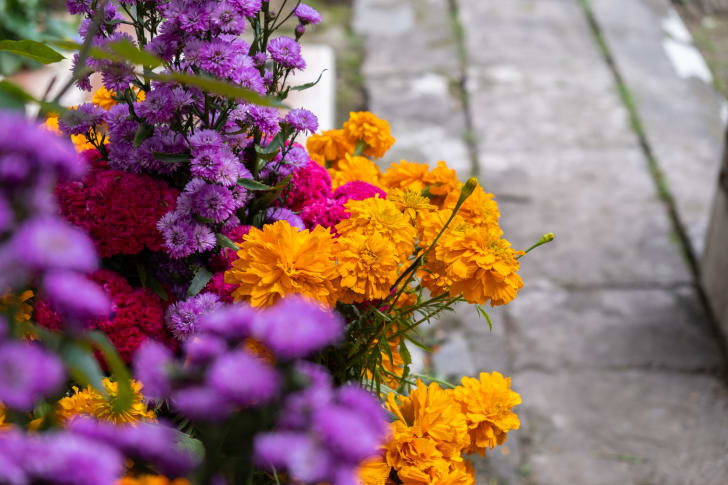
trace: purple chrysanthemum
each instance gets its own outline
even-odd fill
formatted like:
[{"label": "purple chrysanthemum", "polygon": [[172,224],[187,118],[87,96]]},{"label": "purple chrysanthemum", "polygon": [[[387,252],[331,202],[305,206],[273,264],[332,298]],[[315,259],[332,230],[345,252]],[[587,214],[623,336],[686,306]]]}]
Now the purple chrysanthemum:
[{"label": "purple chrysanthemum", "polygon": [[262,467],[267,468],[273,467],[286,469],[297,479],[307,483],[328,482],[327,478],[331,476],[330,471],[333,466],[332,458],[325,448],[308,434],[286,431],[279,431],[257,435],[255,439],[254,450],[256,462]]},{"label": "purple chrysanthemum", "polygon": [[224,222],[233,212],[235,208],[235,202],[229,190],[222,186],[215,184],[207,184],[205,187],[198,191],[195,197],[195,204],[194,208],[196,213],[205,218],[210,219],[217,223]]},{"label": "purple chrysanthemum", "polygon": [[94,126],[101,122],[105,113],[104,109],[91,103],[85,103],[74,109],[69,109],[63,116],[59,117],[58,125],[61,132],[66,136],[83,134],[88,132]]},{"label": "purple chrysanthemum", "polygon": [[135,106],[136,113],[144,118],[149,124],[160,123],[164,123],[169,121],[174,113],[175,105],[173,98],[173,93],[171,89],[165,86],[161,86],[150,91],[146,96],[145,100]]},{"label": "purple chrysanthemum", "polygon": [[293,38],[282,36],[271,40],[268,45],[268,51],[272,59],[282,66],[293,69],[304,69],[306,65],[301,55],[301,47]]},{"label": "purple chrysanthemum", "polygon": [[249,17],[256,15],[261,9],[261,0],[231,0],[231,3],[233,3],[242,15]]},{"label": "purple chrysanthemum", "polygon": [[221,304],[217,296],[210,293],[203,293],[176,303],[169,306],[165,315],[165,321],[168,328],[178,340],[186,340],[197,333],[197,321],[204,315],[220,308]]},{"label": "purple chrysanthemum", "polygon": [[304,132],[315,133],[318,129],[318,119],[313,113],[305,109],[296,109],[289,111],[285,117],[285,122],[289,124],[295,130]]},{"label": "purple chrysanthemum", "polygon": [[226,0],[222,0],[213,10],[210,16],[211,24],[221,32],[238,35],[238,34],[242,33],[245,27],[245,21],[239,9],[230,1]]},{"label": "purple chrysanthemum", "polygon": [[63,382],[65,376],[63,366],[55,355],[48,353],[41,347],[32,343],[11,341],[0,344],[0,402],[11,408],[26,411],[30,411],[38,400],[57,389]]},{"label": "purple chrysanthemum", "polygon": [[322,19],[320,13],[316,10],[308,5],[301,2],[296,8],[294,12],[295,15],[299,20],[302,24],[312,24],[314,25],[320,23]]},{"label": "purple chrysanthemum", "polygon": [[237,304],[228,306],[206,315],[199,320],[199,331],[218,336],[225,339],[241,340],[249,336],[254,322],[259,313],[247,304]]},{"label": "purple chrysanthemum", "polygon": [[259,130],[267,135],[267,136],[272,137],[276,135],[280,129],[279,124],[279,114],[277,109],[272,107],[266,107],[255,105],[250,105],[247,109],[247,114],[248,122],[255,126]]},{"label": "purple chrysanthemum", "polygon": [[217,421],[225,418],[229,414],[231,409],[229,404],[224,401],[217,392],[210,388],[205,386],[194,386],[181,389],[173,393],[172,398],[172,403],[175,408],[184,415],[194,420],[207,421]]},{"label": "purple chrysanthemum", "polygon": [[270,207],[266,212],[265,223],[272,223],[281,220],[287,221],[291,226],[300,229],[306,229],[305,225],[301,218],[289,209],[280,207]]},{"label": "purple chrysanthemum", "polygon": [[207,374],[207,384],[228,401],[238,406],[247,406],[261,404],[273,397],[278,389],[279,378],[274,368],[257,357],[243,350],[238,350],[226,354],[216,359]]},{"label": "purple chrysanthemum", "polygon": [[216,239],[214,234],[208,226],[203,224],[195,223],[193,226],[191,234],[191,239],[193,244],[194,252],[203,252],[208,251],[214,248],[216,244]]}]

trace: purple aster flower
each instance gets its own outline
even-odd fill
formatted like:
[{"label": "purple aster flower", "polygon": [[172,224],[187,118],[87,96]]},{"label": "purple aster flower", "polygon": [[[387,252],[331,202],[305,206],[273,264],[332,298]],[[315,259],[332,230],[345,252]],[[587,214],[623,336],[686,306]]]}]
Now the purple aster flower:
[{"label": "purple aster flower", "polygon": [[229,150],[225,150],[228,155],[221,157],[221,162],[218,168],[217,173],[213,176],[212,180],[224,186],[228,187],[233,186],[242,175],[246,175],[249,173],[240,162],[236,156]]},{"label": "purple aster flower", "polygon": [[272,223],[281,220],[287,221],[291,226],[302,230],[306,228],[301,218],[289,209],[281,207],[270,207],[266,212],[265,223]]},{"label": "purple aster flower", "polygon": [[9,153],[0,155],[0,180],[10,184],[17,184],[25,182],[31,172],[32,164],[28,163],[28,158],[24,154],[18,153]]},{"label": "purple aster flower", "polygon": [[231,411],[231,407],[219,394],[209,387],[203,386],[195,386],[181,389],[173,393],[172,398],[172,403],[175,408],[184,415],[194,420],[207,421],[217,421],[226,418]]},{"label": "purple aster flower", "polygon": [[[248,198],[248,191],[243,187],[236,184],[229,188],[235,205],[235,210],[245,206],[247,202]],[[245,179],[252,179],[252,175],[250,172],[243,168],[244,172],[240,174],[240,178]]]},{"label": "purple aster flower", "polygon": [[45,216],[33,219],[24,223],[17,231],[10,243],[17,258],[16,263],[39,271],[52,270],[73,270],[83,272],[90,272],[96,269],[98,262],[94,245],[88,236],[84,232],[57,218]]},{"label": "purple aster flower", "polygon": [[79,485],[90,485],[113,484],[124,471],[123,456],[115,449],[107,444],[81,436],[65,432],[29,437],[24,459],[24,466],[31,476],[41,483],[59,483]]},{"label": "purple aster flower", "polygon": [[319,408],[314,416],[313,427],[322,438],[332,452],[339,456],[342,461],[347,461],[351,463],[358,463],[367,458],[374,456],[385,437],[377,432],[378,430],[369,423],[366,416],[360,415],[356,410],[339,405],[333,404]]},{"label": "purple aster flower", "polygon": [[196,252],[204,252],[213,249],[217,242],[214,234],[209,227],[203,224],[195,223],[192,230],[191,234],[194,250]]},{"label": "purple aster flower", "polygon": [[259,68],[260,67],[264,65],[267,59],[267,54],[264,52],[257,52],[253,57],[255,67]]},{"label": "purple aster flower", "polygon": [[247,121],[252,124],[263,133],[270,137],[275,136],[279,130],[279,114],[277,109],[272,107],[266,107],[255,105],[249,105],[247,109]]},{"label": "purple aster flower", "polygon": [[285,122],[289,124],[295,130],[304,132],[315,133],[318,129],[318,119],[313,113],[305,109],[294,109],[289,111],[285,117]]},{"label": "purple aster flower", "polygon": [[171,352],[167,347],[153,340],[146,340],[134,355],[134,375],[136,379],[143,383],[144,389],[144,395],[147,399],[156,400],[160,400],[166,398],[171,391],[171,386],[168,373],[174,364]]},{"label": "purple aster flower", "polygon": [[208,147],[201,149],[195,150],[196,153],[192,159],[190,171],[194,177],[201,177],[209,180],[214,178],[215,174],[220,170],[220,166],[222,163],[221,158],[227,154],[223,153],[222,147]]},{"label": "purple aster flower", "polygon": [[277,305],[261,313],[253,328],[253,334],[275,353],[277,357],[285,359],[292,359],[305,357],[338,341],[341,337],[343,330],[343,324],[341,318],[334,313],[323,309],[316,304],[296,296],[291,296],[282,299]]},{"label": "purple aster flower", "polygon": [[31,343],[11,341],[0,344],[0,399],[6,406],[24,411],[30,411],[38,400],[58,389],[65,379],[64,368],[55,355],[49,353],[39,346]]},{"label": "purple aster flower", "polygon": [[230,0],[233,5],[238,9],[241,14],[247,17],[251,17],[258,13],[261,9],[261,0]]},{"label": "purple aster flower", "polygon": [[330,476],[330,471],[333,465],[331,456],[324,447],[310,436],[303,433],[280,431],[256,435],[254,445],[254,454],[256,463],[265,468],[275,467],[287,469],[296,479],[306,483],[315,483],[327,481]]},{"label": "purple aster flower", "polygon": [[305,26],[303,23],[300,23],[296,26],[295,31],[297,41],[301,36],[303,36],[305,33]]},{"label": "purple aster flower", "polygon": [[271,40],[268,44],[268,51],[272,59],[279,64],[290,69],[304,69],[306,65],[301,55],[301,47],[293,38],[282,36]]},{"label": "purple aster flower", "polygon": [[194,156],[202,150],[219,147],[222,143],[220,135],[217,131],[210,129],[203,129],[197,131],[189,137],[190,145]]},{"label": "purple aster flower", "polygon": [[195,241],[193,237],[194,226],[187,218],[181,218],[175,214],[166,214],[158,223],[158,227],[164,240],[164,246],[170,256],[175,259],[185,257],[195,252]]},{"label": "purple aster flower", "polygon": [[120,92],[126,90],[135,79],[134,71],[132,67],[124,63],[112,62],[102,68],[102,82],[105,88],[111,91]]},{"label": "purple aster flower", "polygon": [[251,67],[242,67],[235,70],[231,76],[231,80],[243,87],[256,92],[259,94],[265,94],[265,85],[258,69]]},{"label": "purple aster flower", "polygon": [[66,3],[67,10],[73,15],[85,13],[90,13],[91,0],[67,0]]},{"label": "purple aster flower", "polygon": [[278,389],[279,377],[274,368],[259,358],[243,350],[235,350],[217,358],[208,371],[206,379],[207,384],[219,394],[233,404],[241,406],[260,405],[274,396]]},{"label": "purple aster flower", "polygon": [[170,331],[180,340],[186,340],[197,333],[197,322],[201,316],[219,309],[222,305],[217,296],[211,293],[202,293],[183,301],[181,301],[169,306],[166,312],[165,321]]},{"label": "purple aster flower", "polygon": [[235,7],[232,3],[226,0],[222,0],[213,10],[210,19],[212,24],[221,32],[233,34],[237,35],[243,32],[245,25],[245,21],[239,9]]},{"label": "purple aster flower", "polygon": [[[177,1],[179,2],[171,2],[179,4],[178,14],[176,18],[181,29],[189,33],[195,33],[204,31],[208,29],[211,3],[214,2],[194,2]],[[169,12],[168,13],[169,18],[175,18]]]},{"label": "purple aster flower", "polygon": [[306,4],[300,3],[294,11],[295,15],[303,25],[312,24],[314,25],[320,23],[322,19],[318,11]]},{"label": "purple aster flower", "polygon": [[102,108],[91,103],[84,103],[76,109],[69,109],[64,115],[59,118],[59,128],[63,134],[67,136],[87,133],[93,127],[102,121],[105,110]]},{"label": "purple aster flower", "polygon": [[186,360],[193,364],[205,364],[216,357],[226,352],[228,348],[226,341],[216,336],[207,334],[197,334],[195,338],[189,339],[184,343],[184,351]]},{"label": "purple aster flower", "polygon": [[78,320],[84,320],[90,318],[98,318],[108,315],[111,310],[111,303],[108,297],[101,287],[87,278],[77,273],[66,271],[58,271],[47,274],[43,280],[43,288],[54,308]]},{"label": "purple aster flower", "polygon": [[227,76],[233,68],[235,64],[235,51],[231,48],[231,44],[218,39],[214,39],[210,41],[202,43],[199,49],[198,57],[199,67],[219,77],[223,78]]},{"label": "purple aster flower", "polygon": [[197,193],[195,199],[195,211],[201,216],[205,218],[210,219],[217,223],[223,222],[232,214],[235,209],[235,203],[229,190],[222,186],[215,184],[208,184]]},{"label": "purple aster flower", "polygon": [[286,399],[280,416],[278,425],[283,429],[306,429],[310,426],[312,413],[317,409],[330,403],[333,397],[333,381],[326,369],[321,366],[305,361],[298,361],[295,366],[295,371],[308,381],[306,388],[288,395]]},{"label": "purple aster flower", "polygon": [[253,323],[259,313],[247,304],[236,304],[226,306],[218,310],[203,316],[198,323],[199,332],[218,336],[225,339],[236,340],[241,340],[250,336],[251,330]]},{"label": "purple aster flower", "polygon": [[138,115],[143,117],[149,124],[160,123],[164,123],[169,121],[174,113],[175,107],[172,90],[168,87],[164,86],[160,86],[147,93],[145,100],[135,105],[135,110]]}]

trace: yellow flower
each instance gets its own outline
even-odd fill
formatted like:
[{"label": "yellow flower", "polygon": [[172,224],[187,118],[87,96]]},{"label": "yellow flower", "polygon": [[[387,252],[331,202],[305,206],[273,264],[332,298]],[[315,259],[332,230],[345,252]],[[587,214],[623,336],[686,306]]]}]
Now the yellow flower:
[{"label": "yellow flower", "polygon": [[[458,214],[471,225],[476,226],[487,226],[485,227],[497,226],[500,215],[497,203],[493,198],[493,195],[484,191],[479,184],[472,193],[459,209]],[[458,190],[450,192],[442,206],[447,209],[454,209],[460,195],[459,187]]]},{"label": "yellow flower", "polygon": [[182,478],[171,480],[166,477],[159,475],[140,475],[135,477],[129,476],[123,477],[116,481],[114,485],[189,485],[189,481]]},{"label": "yellow flower", "polygon": [[118,103],[114,98],[115,93],[112,91],[110,91],[103,86],[101,86],[93,95],[92,99],[92,103],[106,110],[108,110],[112,107]]},{"label": "yellow flower", "polygon": [[[439,240],[436,247],[429,252],[423,265],[418,269],[417,274],[423,286],[434,296],[439,296],[449,291],[452,280],[447,274],[447,264],[438,257],[437,246],[441,245],[443,240],[448,234],[455,233],[461,234],[469,227],[462,217],[456,214]],[[452,210],[438,210],[419,213],[418,226],[418,232],[419,246],[428,249],[452,214]]]},{"label": "yellow flower", "polygon": [[457,177],[455,170],[449,168],[444,161],[439,161],[434,169],[425,175],[424,181],[427,185],[429,194],[432,198],[432,202],[441,208],[447,196],[453,193],[459,193],[460,182]]},{"label": "yellow flower", "polygon": [[368,235],[379,234],[394,245],[398,258],[402,261],[406,260],[413,252],[416,233],[415,229],[398,209],[395,204],[385,199],[381,199],[377,196],[359,201],[350,199],[344,206],[351,214],[350,218],[343,220],[336,225],[336,232],[345,238],[351,233],[358,233]]},{"label": "yellow flower", "polygon": [[[466,418],[463,414],[451,391],[441,389],[437,383],[431,383],[428,387],[419,379],[415,390],[398,402],[392,392],[387,397],[387,408],[399,419],[393,423],[393,437],[387,448],[387,460],[395,469],[399,469],[403,463],[416,463],[418,458],[411,453],[415,449],[418,454],[423,453],[433,459],[439,454],[445,459],[453,461],[462,461],[461,453],[470,443]],[[435,450],[430,449],[430,444],[418,441],[422,439],[432,440]]]},{"label": "yellow flower", "polygon": [[418,225],[419,219],[429,212],[435,209],[427,197],[422,196],[420,192],[404,189],[397,188],[387,194],[387,199],[396,205],[399,210],[405,214],[413,225]]},{"label": "yellow flower", "polygon": [[14,318],[17,323],[28,321],[31,319],[33,311],[33,306],[27,303],[34,295],[33,290],[26,290],[18,295],[12,292],[7,293],[0,298],[0,312],[5,313],[9,311],[14,312]]},{"label": "yellow flower", "polygon": [[143,401],[143,397],[141,392],[142,384],[132,379],[131,384],[133,396],[131,407],[122,412],[114,411],[114,402],[118,395],[118,383],[111,381],[108,377],[102,381],[109,398],[107,399],[92,387],[88,387],[84,390],[80,391],[77,387],[73,387],[74,394],[61,399],[57,405],[56,414],[61,420],[66,421],[77,415],[90,415],[98,419],[111,422],[115,424],[134,423],[140,420],[151,420],[156,419],[153,411],[147,409],[147,405]]},{"label": "yellow flower", "polygon": [[346,154],[352,154],[355,148],[353,143],[346,138],[344,130],[331,130],[325,131],[319,134],[314,134],[309,137],[306,144],[310,157],[320,165],[326,167],[328,163],[332,163],[344,158]]},{"label": "yellow flower", "polygon": [[348,121],[344,123],[343,128],[345,135],[353,145],[362,140],[366,145],[362,155],[377,158],[381,158],[394,143],[395,139],[391,135],[390,126],[388,122],[379,118],[375,115],[369,112],[351,112]]},{"label": "yellow flower", "polygon": [[510,410],[522,402],[520,395],[510,389],[511,383],[511,377],[506,378],[498,372],[488,373],[482,372],[478,379],[467,377],[462,378],[462,386],[456,387],[453,391],[455,399],[460,405],[466,417],[471,441],[466,453],[478,453],[483,456],[487,448],[493,449],[496,445],[500,445],[505,442],[509,431],[519,428],[520,424],[518,416]]},{"label": "yellow flower", "polygon": [[398,275],[399,259],[393,244],[377,232],[368,235],[353,231],[349,231],[337,240],[339,248],[337,269],[341,277],[340,284],[343,291],[339,296],[339,300],[344,303],[352,303],[386,298],[389,294],[391,287]]},{"label": "yellow flower", "polygon": [[463,233],[453,232],[442,237],[435,248],[436,259],[446,264],[446,276],[452,280],[450,287],[450,296],[456,296],[460,294],[469,302],[483,304],[490,300],[492,306],[506,304],[514,299],[518,291],[523,285],[523,281],[516,272],[520,268],[516,256],[524,253],[512,249],[509,242],[501,237],[502,233],[497,227],[475,227],[467,230]]},{"label": "yellow flower", "polygon": [[3,404],[1,402],[0,405],[0,430],[4,429],[10,426],[10,425],[5,423],[6,416],[5,412],[5,408]]},{"label": "yellow flower", "polygon": [[383,185],[391,189],[398,188],[407,189],[419,193],[426,187],[425,179],[429,170],[427,164],[413,162],[409,162],[405,160],[401,160],[398,164],[394,162],[385,172],[382,177],[382,181]]},{"label": "yellow flower", "polygon": [[[82,135],[71,135],[71,140],[77,152],[82,152],[91,149],[96,148],[88,140],[85,136],[81,134]],[[50,115],[46,120],[43,126],[51,132],[62,136],[58,124],[58,115]]]},{"label": "yellow flower", "polygon": [[378,186],[380,182],[381,172],[378,166],[368,158],[357,156],[356,157],[346,154],[344,158],[338,161],[335,168],[329,170],[332,180],[332,187],[335,189],[348,182],[355,181],[362,181]]},{"label": "yellow flower", "polygon": [[289,294],[299,294],[334,307],[336,300],[333,282],[337,274],[335,263],[334,238],[328,229],[318,225],[313,231],[295,229],[286,221],[278,221],[265,226],[261,230],[253,227],[239,245],[238,258],[225,274],[225,283],[238,285],[232,295],[236,301],[249,300],[253,307],[264,307],[272,305],[282,297]]},{"label": "yellow flower", "polygon": [[391,469],[382,456],[378,456],[366,460],[359,465],[357,473],[359,479],[358,482],[362,485],[388,485],[394,483],[389,480]]}]

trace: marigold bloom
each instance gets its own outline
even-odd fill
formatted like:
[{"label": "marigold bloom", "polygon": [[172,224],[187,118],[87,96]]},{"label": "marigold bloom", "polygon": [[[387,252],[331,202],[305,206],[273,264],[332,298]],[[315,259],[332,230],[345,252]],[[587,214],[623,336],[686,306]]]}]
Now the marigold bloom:
[{"label": "marigold bloom", "polygon": [[19,294],[19,295],[12,292],[6,293],[0,297],[0,313],[6,313],[11,309],[14,313],[14,318],[16,322],[30,321],[33,311],[33,306],[28,303],[27,302],[34,297],[34,292],[31,290],[26,290]]},{"label": "marigold bloom", "polygon": [[140,475],[135,477],[129,476],[123,477],[116,481],[115,485],[189,485],[189,481],[183,478],[179,478],[172,480],[166,477],[159,475]]},{"label": "marigold bloom", "polygon": [[359,233],[367,235],[378,233],[393,244],[396,249],[399,259],[403,262],[413,252],[416,233],[415,229],[398,209],[396,205],[390,201],[376,197],[360,201],[350,200],[344,205],[351,215],[348,219],[343,220],[336,225],[336,232],[345,237],[350,233]]},{"label": "marigold bloom", "polygon": [[410,162],[402,160],[398,163],[393,163],[384,173],[382,177],[382,184],[386,187],[391,189],[398,188],[407,189],[416,192],[420,192],[425,188],[426,184],[425,180],[428,174],[429,169],[427,164],[422,163]]},{"label": "marigold bloom", "polygon": [[353,156],[346,154],[344,158],[339,160],[335,169],[329,169],[332,179],[332,186],[335,189],[349,182],[356,181],[362,181],[377,186],[380,184],[381,171],[377,165],[368,158],[359,156]]},{"label": "marigold bloom", "polygon": [[516,257],[523,253],[512,249],[509,242],[501,237],[502,233],[498,227],[475,227],[467,230],[463,233],[451,233],[441,239],[435,249],[437,259],[447,265],[446,275],[453,280],[449,290],[451,296],[462,294],[468,302],[482,304],[490,300],[492,306],[506,304],[514,299],[518,291],[524,284],[517,272],[519,263]]},{"label": "marigold bloom", "polygon": [[92,103],[106,110],[108,110],[112,107],[117,104],[117,101],[112,97],[116,94],[112,91],[110,91],[103,86],[102,86],[94,92],[92,99]]},{"label": "marigold bloom", "polygon": [[312,230],[297,230],[284,220],[264,226],[262,230],[253,227],[243,240],[237,253],[238,259],[232,263],[232,268],[225,273],[225,282],[239,286],[233,293],[233,298],[237,301],[249,300],[253,307],[264,307],[272,305],[282,297],[289,294],[298,294],[332,306],[336,303],[333,281],[337,275],[335,264],[334,239],[328,229],[318,226]]},{"label": "marigold bloom", "polygon": [[451,461],[462,461],[461,453],[470,443],[466,418],[450,390],[444,390],[435,382],[427,386],[419,379],[416,388],[406,397],[401,397],[399,403],[392,392],[387,397],[387,408],[400,419],[392,424],[392,439],[387,446],[387,462],[397,470],[407,465],[422,469],[421,464],[436,461],[442,458]]},{"label": "marigold bloom", "polygon": [[344,158],[346,154],[352,154],[355,148],[353,143],[346,138],[344,130],[341,129],[337,130],[328,130],[318,134],[311,135],[306,142],[306,146],[310,157],[320,165],[325,166],[329,163],[337,161]]},{"label": "marigold bloom", "polygon": [[[484,226],[488,227],[497,226],[500,215],[497,203],[493,198],[493,194],[486,193],[479,184],[473,192],[465,201],[460,208],[458,214],[470,224],[474,226]],[[453,209],[457,202],[461,191],[457,190],[449,193],[443,205],[444,208]]]},{"label": "marigold bloom", "polygon": [[3,404],[1,402],[0,405],[0,430],[1,430],[10,426],[10,425],[5,423],[6,416],[5,412],[5,408]]},{"label": "marigold bloom", "polygon": [[379,118],[375,115],[369,112],[351,112],[349,119],[343,126],[343,130],[346,136],[354,145],[360,141],[366,142],[366,146],[362,155],[377,158],[381,158],[394,143],[395,139],[391,135],[390,126],[388,122]]},{"label": "marigold bloom", "polygon": [[377,232],[367,235],[350,230],[347,234],[338,239],[339,251],[337,255],[338,261],[337,270],[341,276],[340,285],[343,291],[338,300],[344,303],[350,303],[382,299],[388,296],[392,285],[396,279],[398,274],[399,259],[393,244]]},{"label": "marigold bloom", "polygon": [[509,431],[519,428],[520,424],[518,416],[510,410],[522,402],[520,395],[510,389],[511,383],[511,377],[506,378],[498,372],[487,373],[483,372],[479,376],[479,380],[471,377],[462,377],[462,386],[456,387],[453,391],[455,400],[459,403],[466,417],[471,441],[466,453],[478,453],[483,456],[487,448],[493,449],[496,445],[500,445],[505,442]]},{"label": "marigold bloom", "polygon": [[74,386],[72,395],[63,398],[57,403],[56,414],[61,420],[66,421],[77,415],[87,415],[116,424],[135,423],[141,420],[151,420],[156,419],[153,411],[147,409],[147,405],[143,401],[142,390],[142,383],[135,381],[130,381],[133,394],[131,406],[123,412],[114,411],[114,402],[118,395],[118,383],[105,378],[102,382],[109,397],[108,399],[92,387],[88,387],[83,391]]},{"label": "marigold bloom", "polygon": [[[80,153],[88,150],[95,149],[95,148],[84,135],[71,135],[71,139],[77,152]],[[59,128],[58,115],[50,115],[46,120],[43,127],[56,134],[62,137],[62,134]]]},{"label": "marigold bloom", "polygon": [[449,168],[444,161],[439,161],[436,167],[425,175],[424,181],[427,185],[429,194],[430,194],[434,203],[440,207],[443,203],[448,195],[459,192],[460,183],[454,170]]},{"label": "marigold bloom", "polygon": [[404,213],[413,225],[419,225],[417,221],[428,212],[434,210],[435,206],[432,205],[427,197],[422,196],[420,192],[397,188],[388,194],[387,199],[394,203],[400,211]]},{"label": "marigold bloom", "polygon": [[378,457],[368,459],[361,463],[357,471],[358,477],[358,482],[362,485],[389,485],[394,483],[389,478],[391,470],[391,466],[385,461],[384,457]]}]

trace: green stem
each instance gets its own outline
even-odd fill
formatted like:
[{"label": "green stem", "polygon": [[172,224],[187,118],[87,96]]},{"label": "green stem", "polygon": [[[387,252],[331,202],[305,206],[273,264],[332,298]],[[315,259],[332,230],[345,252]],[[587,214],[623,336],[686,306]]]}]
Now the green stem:
[{"label": "green stem", "polygon": [[555,237],[553,233],[547,233],[542,236],[540,240],[535,243],[530,247],[524,251],[524,254],[516,257],[516,259],[520,259],[520,258],[534,249],[540,246],[548,243],[554,240]]}]

